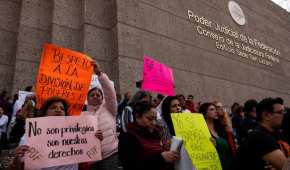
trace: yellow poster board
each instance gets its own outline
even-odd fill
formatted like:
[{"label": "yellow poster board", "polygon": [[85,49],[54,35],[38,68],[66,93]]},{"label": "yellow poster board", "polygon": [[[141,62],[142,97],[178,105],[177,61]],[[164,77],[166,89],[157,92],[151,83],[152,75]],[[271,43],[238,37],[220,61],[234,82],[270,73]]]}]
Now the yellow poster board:
[{"label": "yellow poster board", "polygon": [[182,138],[184,141],[185,147],[191,159],[193,164],[197,170],[222,170],[222,169],[218,154],[213,144],[210,140],[211,136],[206,123],[202,114],[196,113],[173,113],[171,115],[173,123],[176,136]]}]

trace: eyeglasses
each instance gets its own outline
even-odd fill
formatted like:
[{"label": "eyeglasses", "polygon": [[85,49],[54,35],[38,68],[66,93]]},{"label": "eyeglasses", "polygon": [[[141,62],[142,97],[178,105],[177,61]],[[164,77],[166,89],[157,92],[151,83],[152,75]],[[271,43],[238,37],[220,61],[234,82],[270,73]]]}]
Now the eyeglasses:
[{"label": "eyeglasses", "polygon": [[275,114],[285,115],[287,112],[286,110],[279,110],[281,111],[273,112]]}]

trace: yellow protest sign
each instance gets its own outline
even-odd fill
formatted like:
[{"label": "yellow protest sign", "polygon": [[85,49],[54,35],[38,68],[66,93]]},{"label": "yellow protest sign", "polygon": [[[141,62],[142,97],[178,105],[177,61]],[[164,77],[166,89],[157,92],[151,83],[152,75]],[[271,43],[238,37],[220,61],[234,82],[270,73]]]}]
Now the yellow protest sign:
[{"label": "yellow protest sign", "polygon": [[191,113],[173,113],[171,115],[173,123],[176,136],[182,138],[184,141],[185,147],[191,159],[193,164],[197,170],[222,170],[222,169],[218,154],[213,144],[210,140],[211,136],[205,121],[202,114],[196,113],[195,114]]}]

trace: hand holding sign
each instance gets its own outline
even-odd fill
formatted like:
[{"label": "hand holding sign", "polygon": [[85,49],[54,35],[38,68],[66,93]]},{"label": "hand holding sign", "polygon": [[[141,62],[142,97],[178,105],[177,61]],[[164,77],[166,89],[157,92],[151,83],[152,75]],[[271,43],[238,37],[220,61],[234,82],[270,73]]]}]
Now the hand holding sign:
[{"label": "hand holding sign", "polygon": [[161,154],[165,161],[171,163],[172,163],[179,159],[179,153],[175,151],[164,151],[166,152],[162,152]]},{"label": "hand holding sign", "polygon": [[16,157],[20,157],[19,158],[23,157],[28,150],[29,150],[29,146],[25,145],[21,145],[19,146],[15,149],[15,153]]},{"label": "hand holding sign", "polygon": [[103,139],[103,134],[101,130],[98,130],[95,135],[97,139],[98,138],[101,142]]},{"label": "hand holding sign", "polygon": [[94,68],[94,73],[99,76],[100,76],[101,72],[102,72],[99,64],[94,60],[93,59],[92,64]]}]

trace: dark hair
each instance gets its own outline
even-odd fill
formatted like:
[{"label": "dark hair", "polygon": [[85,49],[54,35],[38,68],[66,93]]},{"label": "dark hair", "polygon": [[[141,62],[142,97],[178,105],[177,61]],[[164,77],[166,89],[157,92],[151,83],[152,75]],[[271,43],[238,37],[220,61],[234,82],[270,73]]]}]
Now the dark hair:
[{"label": "dark hair", "polygon": [[216,104],[211,103],[203,103],[199,108],[199,113],[202,113],[206,119],[207,109],[211,106],[217,107],[214,105]]},{"label": "dark hair", "polygon": [[96,90],[100,93],[102,97],[104,97],[103,94],[102,90],[97,87],[93,87],[95,88],[90,89],[88,93],[88,97],[90,94],[91,93],[95,90]]},{"label": "dark hair", "polygon": [[7,91],[5,90],[3,90],[0,95],[2,96],[0,97],[3,97],[7,95]]},{"label": "dark hair", "polygon": [[13,102],[12,104],[13,106],[18,99],[18,94],[14,94],[13,97]]},{"label": "dark hair", "polygon": [[142,80],[140,80],[136,82],[136,87],[140,89],[142,86]]},{"label": "dark hair", "polygon": [[244,103],[244,111],[247,115],[248,114],[254,109],[252,108],[257,108],[258,102],[256,100],[252,99],[248,100]]},{"label": "dark hair", "polygon": [[185,96],[181,94],[177,94],[179,95],[175,95],[177,96],[175,97],[182,98],[185,100]]},{"label": "dark hair", "polygon": [[[128,105],[132,107],[137,103],[138,103],[144,98],[151,95],[149,94],[151,93],[144,91],[140,91],[142,90],[138,91],[137,91],[131,99],[129,100]],[[150,102],[151,104],[151,101]]]},{"label": "dark hair", "polygon": [[[226,133],[225,126],[221,123],[220,119],[216,119],[218,120],[214,120],[214,128],[220,137],[226,138]],[[207,111],[210,106],[212,106],[216,107],[217,106],[213,103],[203,103],[200,107],[199,112],[203,114],[203,115],[206,120],[206,117]]]},{"label": "dark hair", "polygon": [[236,109],[235,114],[237,114],[237,115],[242,112],[243,112],[244,109],[243,106],[238,106]]},{"label": "dark hair", "polygon": [[272,113],[274,110],[273,105],[275,104],[279,104],[283,105],[284,102],[282,98],[266,98],[264,99],[258,103],[257,108],[257,119],[258,121],[262,121],[262,113],[264,112],[268,112]]},{"label": "dark hair", "polygon": [[192,95],[188,95],[187,98],[191,98],[194,99],[194,96]]},{"label": "dark hair", "polygon": [[165,96],[161,94],[157,94],[157,98],[160,100],[162,100],[164,97]]},{"label": "dark hair", "polygon": [[240,106],[239,103],[236,102],[232,104],[231,109],[232,114],[233,113],[238,112],[236,111],[235,109],[234,111],[235,107],[239,107]]},{"label": "dark hair", "polygon": [[282,131],[285,136],[286,139],[289,144],[290,142],[290,108],[286,108],[287,113],[286,114],[285,116],[284,114],[282,126]]},{"label": "dark hair", "polygon": [[24,89],[24,91],[32,92],[31,91],[33,86],[26,86]]},{"label": "dark hair", "polygon": [[172,135],[173,135],[174,137],[175,133],[172,120],[171,118],[171,114],[170,110],[171,102],[174,100],[178,100],[179,102],[179,98],[176,96],[167,96],[163,101],[161,108],[162,112],[162,116],[164,120],[168,127],[171,134]]},{"label": "dark hair", "polygon": [[48,99],[43,103],[43,104],[40,109],[39,116],[46,116],[48,108],[53,104],[58,102],[62,103],[64,107],[65,115],[68,116],[68,105],[67,101],[61,98],[57,97],[52,97]]},{"label": "dark hair", "polygon": [[124,93],[124,100],[126,98],[129,93],[130,95],[130,91],[126,91],[128,92]]},{"label": "dark hair", "polygon": [[135,119],[137,116],[138,114],[138,116],[142,116],[146,113],[151,110],[152,107],[153,109],[153,106],[151,105],[152,104],[146,101],[144,101],[136,103],[133,107],[133,111],[132,113],[134,116]]}]

